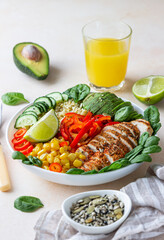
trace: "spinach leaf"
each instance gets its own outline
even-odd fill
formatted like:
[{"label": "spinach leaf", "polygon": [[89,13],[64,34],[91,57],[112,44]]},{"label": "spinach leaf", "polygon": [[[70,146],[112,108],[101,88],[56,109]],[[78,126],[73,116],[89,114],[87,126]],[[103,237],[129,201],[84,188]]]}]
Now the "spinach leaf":
[{"label": "spinach leaf", "polygon": [[22,153],[18,151],[14,151],[12,154],[12,158],[15,159],[19,159],[23,161],[28,159],[27,158],[23,153]]},{"label": "spinach leaf", "polygon": [[18,92],[9,92],[3,95],[2,96],[1,98],[3,103],[9,105],[17,105],[21,103],[28,102],[29,102],[29,101],[25,99],[23,94]]},{"label": "spinach leaf", "polygon": [[133,149],[125,155],[125,159],[126,158],[130,160],[137,156],[143,149],[143,146],[141,145],[139,145]]},{"label": "spinach leaf", "polygon": [[115,114],[114,121],[118,121],[121,122],[126,120],[133,111],[133,107],[131,106],[127,106],[120,108]]},{"label": "spinach leaf", "polygon": [[30,162],[34,165],[36,165],[40,167],[42,167],[42,161],[36,157],[30,156],[30,155],[27,157]]},{"label": "spinach leaf", "polygon": [[89,171],[81,173],[81,175],[86,175],[97,174],[99,172],[95,170],[90,170],[92,171]]},{"label": "spinach leaf", "polygon": [[154,145],[150,146],[149,146],[145,148],[144,149],[142,152],[144,154],[148,154],[160,152],[162,150],[160,146]]},{"label": "spinach leaf", "polygon": [[84,170],[76,168],[72,168],[70,169],[65,173],[68,174],[80,174],[84,172]]},{"label": "spinach leaf", "polygon": [[140,137],[138,144],[144,146],[145,143],[149,137],[149,133],[148,132],[144,132]]},{"label": "spinach leaf", "polygon": [[137,156],[129,162],[134,163],[148,162],[151,162],[152,160],[152,158],[147,154],[141,154]]},{"label": "spinach leaf", "polygon": [[97,173],[102,173],[110,171],[109,170],[109,166],[107,166],[105,167],[98,171],[100,172]]},{"label": "spinach leaf", "polygon": [[119,160],[112,163],[109,167],[109,171],[114,170],[116,170],[124,167],[129,165],[130,163],[128,159],[124,158],[120,159]]},{"label": "spinach leaf", "polygon": [[158,145],[160,138],[156,136],[150,136],[146,141],[144,145],[144,147],[148,147],[154,145]]},{"label": "spinach leaf", "polygon": [[69,98],[74,100],[76,103],[84,99],[90,92],[90,87],[88,85],[84,84],[79,84],[73,87],[68,89],[64,92],[63,93],[68,95]]},{"label": "spinach leaf", "polygon": [[151,125],[153,129],[153,135],[155,135],[157,133],[161,126],[160,119],[160,114],[158,110],[158,108],[153,105],[149,106],[144,112],[144,119],[150,122]]},{"label": "spinach leaf", "polygon": [[22,196],[18,198],[14,201],[14,207],[19,210],[25,212],[32,212],[44,206],[40,200],[40,199],[35,197],[29,196]]}]

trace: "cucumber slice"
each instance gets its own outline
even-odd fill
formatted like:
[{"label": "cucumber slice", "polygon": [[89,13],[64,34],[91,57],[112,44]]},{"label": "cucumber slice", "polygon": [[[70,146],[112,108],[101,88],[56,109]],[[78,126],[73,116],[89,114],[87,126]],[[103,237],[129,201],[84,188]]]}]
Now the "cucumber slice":
[{"label": "cucumber slice", "polygon": [[36,123],[38,119],[37,118],[37,117],[32,114],[21,114],[16,120],[14,128],[15,127],[16,129],[21,128],[22,128],[30,126]]},{"label": "cucumber slice", "polygon": [[59,92],[53,92],[46,95],[48,97],[53,97],[56,101],[57,104],[64,101],[64,100],[61,93]]},{"label": "cucumber slice", "polygon": [[53,107],[54,109],[56,105],[56,101],[53,97],[49,97],[51,100]]},{"label": "cucumber slice", "polygon": [[38,115],[36,114],[37,113],[31,110],[29,110],[27,111],[22,113],[22,115],[28,114],[32,114],[33,115],[37,118],[38,118]]},{"label": "cucumber slice", "polygon": [[23,113],[30,111],[32,111],[36,113],[38,115],[39,115],[43,112],[40,110],[40,107],[33,105],[32,105],[28,107]]},{"label": "cucumber slice", "polygon": [[46,102],[48,104],[49,108],[49,109],[53,107],[53,105],[50,98],[47,96],[42,96],[44,97],[40,97],[36,99],[35,99],[34,103],[39,102]]},{"label": "cucumber slice", "polygon": [[68,101],[68,95],[63,93],[62,92],[62,96],[64,100],[64,101]]},{"label": "cucumber slice", "polygon": [[43,105],[39,103],[41,102],[36,102],[38,103],[34,103],[33,105],[38,107],[40,109],[41,113],[44,113],[45,112],[45,108],[42,106]]},{"label": "cucumber slice", "polygon": [[43,113],[44,113],[48,111],[49,107],[48,106],[48,110],[44,103],[46,102],[37,102],[34,104],[36,104],[42,108],[43,110],[42,114]]}]

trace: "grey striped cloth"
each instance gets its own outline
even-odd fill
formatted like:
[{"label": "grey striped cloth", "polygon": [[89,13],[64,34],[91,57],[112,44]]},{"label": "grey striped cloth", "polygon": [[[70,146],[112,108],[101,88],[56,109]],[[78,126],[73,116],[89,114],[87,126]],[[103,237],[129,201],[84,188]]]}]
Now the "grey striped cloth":
[{"label": "grey striped cloth", "polygon": [[43,213],[37,222],[34,228],[36,232],[35,240],[120,240],[118,239],[127,240],[149,239],[152,238],[156,239],[156,237],[163,234],[163,240],[164,238],[164,166],[158,165],[157,164],[151,166],[148,170],[145,178],[141,178],[129,184],[120,190],[128,194],[132,201],[132,211],[130,215],[120,227],[114,232],[107,235],[88,235],[80,233],[76,231],[66,222],[62,216],[61,210],[56,210]]}]

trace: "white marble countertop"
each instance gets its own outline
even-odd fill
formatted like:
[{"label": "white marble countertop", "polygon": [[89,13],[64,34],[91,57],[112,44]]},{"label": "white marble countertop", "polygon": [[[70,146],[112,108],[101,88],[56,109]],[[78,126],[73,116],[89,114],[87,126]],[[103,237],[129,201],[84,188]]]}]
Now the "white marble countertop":
[{"label": "white marble countertop", "polygon": [[[0,78],[0,96],[5,93],[11,91],[17,91],[22,92],[29,101],[33,101],[37,97],[53,91],[62,91],[78,83],[87,83],[87,78],[85,68],[83,44],[81,30],[82,26],[86,23],[97,18],[108,17],[114,19],[123,20],[133,27],[133,32],[129,63],[126,78],[126,83],[123,89],[117,93],[120,97],[124,97],[137,104],[145,110],[146,106],[138,101],[132,94],[131,89],[134,82],[140,78],[153,74],[164,75],[164,70],[163,66],[164,60],[164,17],[163,13],[164,5],[164,1],[160,0],[103,0],[99,1],[91,0],[30,0],[26,1],[18,0],[1,0],[0,5]],[[12,189],[8,192],[0,192],[0,239],[7,240],[33,240],[35,235],[33,228],[41,213],[46,210],[55,209],[60,208],[63,200],[67,197],[75,193],[89,190],[102,189],[119,189],[134,180],[145,175],[145,172],[149,164],[144,164],[136,171],[123,179],[102,185],[89,187],[75,187],[67,186],[51,183],[36,176],[29,172],[16,161],[12,160],[10,151],[6,144],[5,135],[7,125],[11,117],[21,106],[12,106],[3,105],[3,123],[0,133],[0,140],[3,146],[9,172],[12,184]],[[12,49],[15,44],[24,41],[30,41],[38,43],[47,49],[50,59],[50,73],[48,78],[43,81],[37,81],[20,72],[13,63],[12,54]],[[40,198],[44,204],[44,208],[32,213],[23,213],[17,210],[13,206],[14,200],[21,195],[32,195]],[[163,162],[163,156],[164,152],[157,154],[153,154],[153,162]],[[162,123],[164,124],[164,111],[163,107],[164,101],[162,101],[156,105],[160,109]],[[163,129],[161,129],[158,136],[161,138],[160,145],[163,146],[164,140]]]}]

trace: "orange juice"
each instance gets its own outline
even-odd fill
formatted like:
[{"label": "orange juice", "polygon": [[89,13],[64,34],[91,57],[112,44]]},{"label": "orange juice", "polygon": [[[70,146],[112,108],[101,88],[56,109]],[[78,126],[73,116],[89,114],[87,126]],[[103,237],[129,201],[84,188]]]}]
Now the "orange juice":
[{"label": "orange juice", "polygon": [[97,39],[94,39],[87,42],[85,53],[86,61],[86,65],[88,77],[90,82],[94,85],[100,87],[110,87],[119,85],[123,80],[124,80],[127,68],[128,59],[129,51],[129,45],[131,45],[127,43],[125,39],[121,40],[117,39],[105,38],[101,38]]}]

